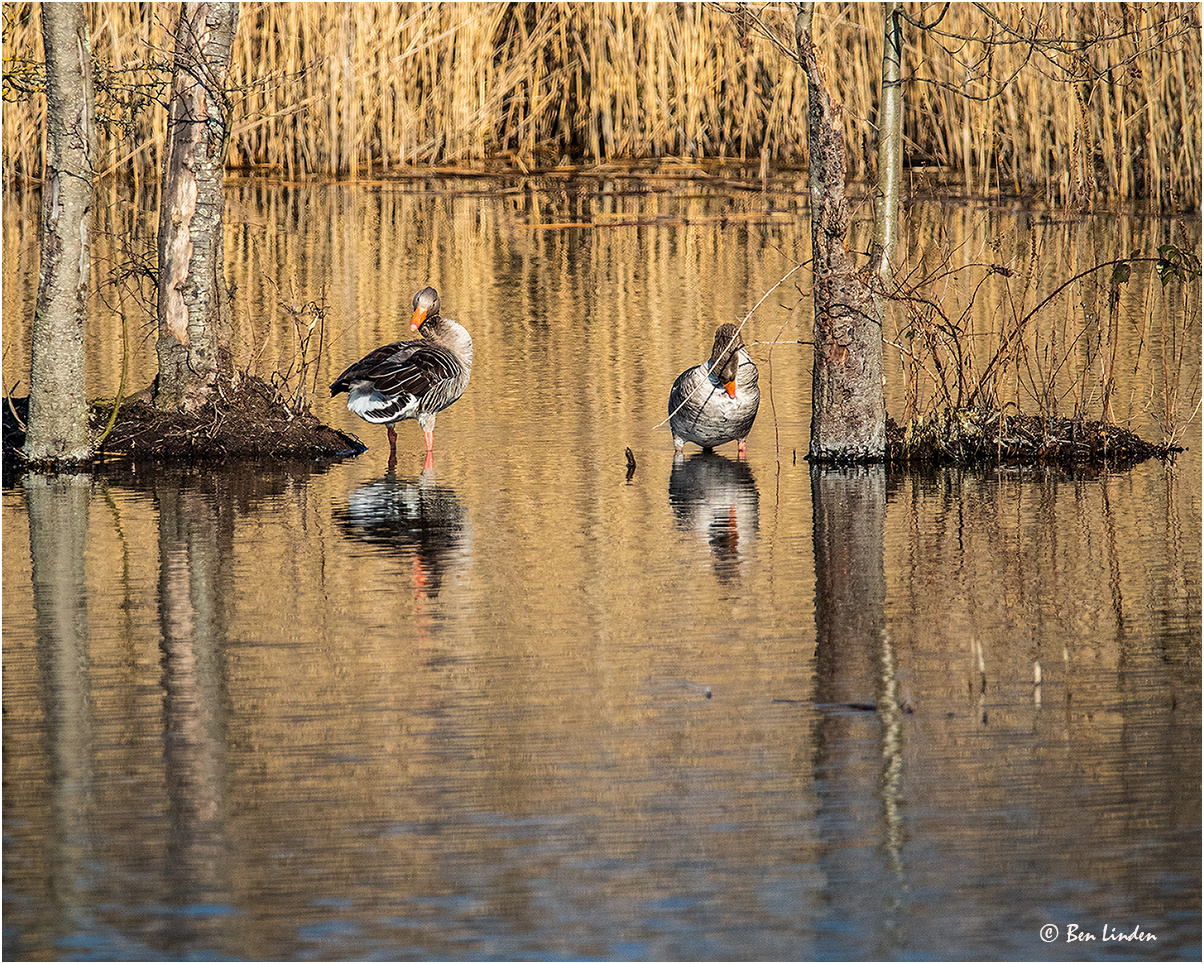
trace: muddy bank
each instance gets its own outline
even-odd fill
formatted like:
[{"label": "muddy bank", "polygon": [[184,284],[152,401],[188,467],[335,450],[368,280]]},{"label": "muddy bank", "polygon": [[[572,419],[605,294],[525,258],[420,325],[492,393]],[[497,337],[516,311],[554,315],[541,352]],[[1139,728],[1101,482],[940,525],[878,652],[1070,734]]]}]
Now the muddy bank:
[{"label": "muddy bank", "polygon": [[[272,387],[257,377],[243,377],[237,385],[216,393],[211,401],[193,413],[160,412],[149,403],[149,390],[124,401],[112,430],[97,448],[93,464],[141,464],[260,462],[267,460],[325,461],[357,455],[367,448],[358,438],[324,425],[308,411],[294,412]],[[6,477],[19,463],[29,399],[17,398],[4,401],[3,438]],[[93,431],[99,436],[109,419],[112,403],[94,403],[90,417]]]},{"label": "muddy bank", "polygon": [[887,462],[898,465],[1046,464],[1071,467],[1087,465],[1126,468],[1151,458],[1168,458],[1184,450],[1178,446],[1155,445],[1127,429],[1099,421],[1017,415],[948,408],[900,427],[892,418],[887,421]]}]

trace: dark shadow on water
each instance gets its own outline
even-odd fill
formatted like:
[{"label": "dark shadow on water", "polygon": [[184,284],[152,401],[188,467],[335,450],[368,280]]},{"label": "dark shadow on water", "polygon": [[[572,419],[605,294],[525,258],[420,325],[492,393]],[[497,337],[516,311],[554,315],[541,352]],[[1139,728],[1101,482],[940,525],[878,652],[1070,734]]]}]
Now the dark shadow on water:
[{"label": "dark shadow on water", "polygon": [[218,945],[222,921],[212,914],[191,914],[191,908],[219,904],[231,890],[232,870],[227,835],[228,763],[227,750],[229,600],[234,591],[231,565],[235,542],[235,519],[230,500],[221,492],[237,477],[228,474],[213,480],[217,489],[185,484],[163,477],[152,489],[159,508],[159,579],[164,733],[164,761],[170,830],[167,839],[170,897],[182,920],[171,940],[175,953]]},{"label": "dark shadow on water", "polygon": [[[212,914],[193,914],[193,908],[215,906],[230,889],[226,820],[227,601],[232,591],[231,559],[236,505],[251,497],[245,487],[261,491],[262,477],[253,483],[225,472],[184,479],[177,474],[155,474],[121,482],[150,496],[158,509],[159,603],[164,809],[168,827],[165,856],[166,904],[178,922],[170,936],[152,943],[160,953],[186,956],[195,948],[216,947],[220,923]],[[88,889],[104,871],[106,842],[95,839],[92,828],[99,823],[92,725],[96,668],[89,657],[88,585],[84,566],[89,507],[96,480],[89,474],[48,476],[30,472],[23,479],[29,508],[39,661],[48,684],[43,690],[55,771],[51,784],[51,811],[57,815],[55,877],[59,916],[66,922],[91,913]],[[20,952],[6,938],[5,955]]]},{"label": "dark shadow on water", "polygon": [[[95,708],[90,697],[93,668],[89,654],[90,629],[85,572],[85,551],[91,488],[89,476],[82,474],[44,475],[30,472],[24,480],[29,519],[33,593],[37,632],[36,661],[41,681],[41,711],[46,722],[46,749],[52,778],[47,781],[50,851],[47,859],[59,885],[48,889],[53,913],[67,932],[89,917],[88,861],[96,843],[90,809],[97,774],[90,748],[95,735]],[[23,948],[9,935],[7,905],[3,956],[10,960],[20,956]],[[6,758],[6,783],[11,773]],[[9,875],[6,861],[6,889]]]},{"label": "dark shadow on water", "polygon": [[670,477],[669,496],[676,524],[681,530],[693,533],[711,548],[716,575],[725,581],[739,575],[740,565],[758,531],[759,519],[759,494],[752,471],[747,462],[731,460],[717,453],[701,451],[687,458],[680,454],[675,456]]}]

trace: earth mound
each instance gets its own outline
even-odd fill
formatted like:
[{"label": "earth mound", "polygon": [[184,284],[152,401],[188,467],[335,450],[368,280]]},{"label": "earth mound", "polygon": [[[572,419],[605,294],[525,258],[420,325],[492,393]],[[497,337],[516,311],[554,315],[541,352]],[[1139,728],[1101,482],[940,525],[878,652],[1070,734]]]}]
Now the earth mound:
[{"label": "earth mound", "polygon": [[[324,425],[309,410],[295,411],[269,384],[255,376],[242,376],[235,385],[225,384],[200,408],[192,412],[160,411],[151,405],[149,389],[123,402],[112,430],[96,448],[96,463],[221,463],[239,461],[288,460],[326,461],[356,455],[367,448],[358,438]],[[20,458],[29,399],[5,399],[3,440],[6,465]],[[97,436],[102,432],[111,414],[112,402],[93,403],[89,421]]]},{"label": "earth mound", "polygon": [[964,409],[943,409],[926,418],[914,418],[904,428],[888,418],[887,433],[887,461],[898,464],[961,465],[986,462],[1011,464],[1090,465],[1126,468],[1155,457],[1166,458],[1184,450],[1180,447],[1150,443],[1126,428],[1102,422],[1068,418],[1051,418]]}]

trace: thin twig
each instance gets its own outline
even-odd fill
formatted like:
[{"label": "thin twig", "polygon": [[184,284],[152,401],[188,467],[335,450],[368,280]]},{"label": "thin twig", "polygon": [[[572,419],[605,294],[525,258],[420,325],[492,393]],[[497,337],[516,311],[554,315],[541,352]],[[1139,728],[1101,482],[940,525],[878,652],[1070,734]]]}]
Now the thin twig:
[{"label": "thin twig", "polygon": [[124,306],[124,287],[118,281],[118,294],[119,310],[122,326],[122,335],[123,349],[121,374],[117,393],[111,413],[103,431],[95,443],[95,447],[99,448],[113,430],[120,409],[124,399],[127,381],[129,354],[128,323],[127,315]]},{"label": "thin twig", "polygon": [[[20,383],[20,379],[15,382],[11,391],[6,388],[3,384],[3,378],[0,374],[0,389],[2,389],[9,409],[15,421],[20,427],[23,432],[27,430],[26,423],[19,417],[12,400],[12,393],[16,391],[17,387]],[[6,344],[3,354],[7,356],[8,347]]]}]

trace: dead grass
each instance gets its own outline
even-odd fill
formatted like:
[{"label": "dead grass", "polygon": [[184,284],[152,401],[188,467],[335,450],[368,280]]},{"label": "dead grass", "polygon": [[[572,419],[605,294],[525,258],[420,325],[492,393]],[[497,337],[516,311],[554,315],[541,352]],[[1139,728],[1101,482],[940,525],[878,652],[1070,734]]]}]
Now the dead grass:
[{"label": "dead grass", "polygon": [[[243,4],[232,75],[240,93],[229,158],[232,167],[270,170],[286,177],[343,176],[501,158],[521,169],[644,157],[726,158],[767,168],[805,159],[806,82],[790,55],[790,6],[553,2],[549,3]],[[953,5],[932,31],[906,29],[905,149],[913,176],[954,177],[976,194],[1006,193],[1076,204],[1112,198],[1147,199],[1162,209],[1198,206],[1201,175],[1201,41],[1195,4]],[[94,50],[106,76],[97,115],[111,118],[102,167],[153,180],[164,126],[161,95],[173,6],[101,3],[91,5]],[[845,118],[851,179],[873,178],[873,141],[881,42],[880,7],[874,4],[819,5],[815,27]],[[40,176],[44,97],[38,93],[36,63],[42,59],[38,5],[12,2],[4,7],[5,108],[3,130],[6,178]],[[937,16],[932,5],[907,4],[911,17]]]}]

